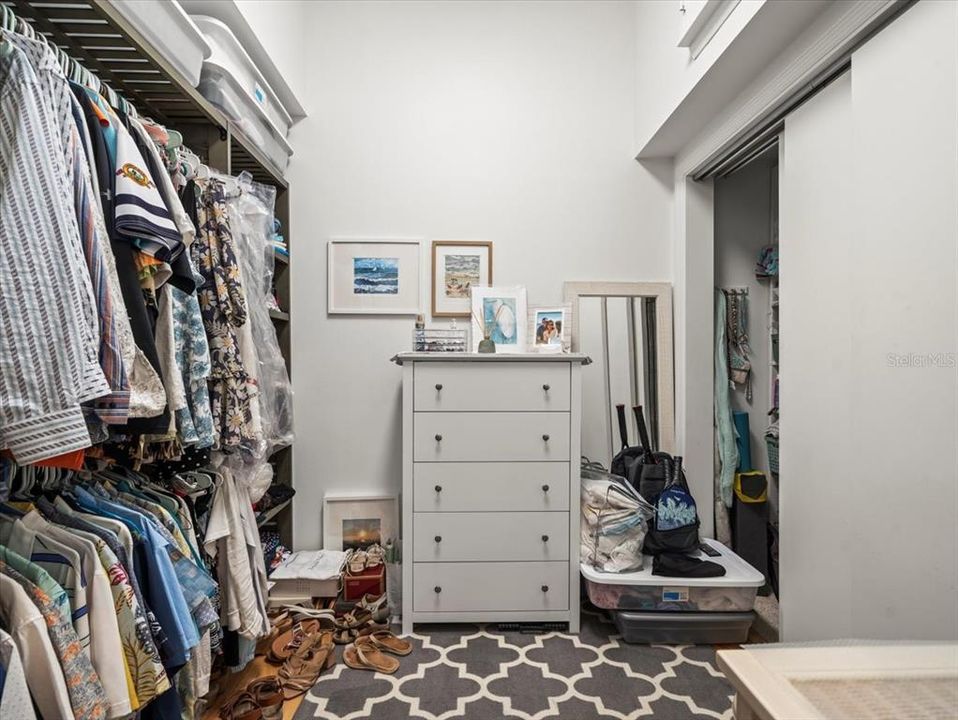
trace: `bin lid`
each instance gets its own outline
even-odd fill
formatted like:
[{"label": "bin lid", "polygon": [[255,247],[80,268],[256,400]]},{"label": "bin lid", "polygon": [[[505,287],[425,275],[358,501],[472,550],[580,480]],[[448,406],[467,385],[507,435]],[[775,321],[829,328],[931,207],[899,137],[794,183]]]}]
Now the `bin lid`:
[{"label": "bin lid", "polygon": [[631,572],[618,573],[600,572],[584,561],[580,562],[581,574],[590,582],[607,585],[628,586],[670,586],[705,587],[761,587],[766,582],[763,574],[718,541],[711,539],[706,539],[702,541],[721,553],[719,557],[710,557],[700,550],[690,556],[698,559],[712,561],[725,567],[726,575],[721,577],[695,578],[661,576],[652,574],[652,557],[645,556],[642,570]]}]

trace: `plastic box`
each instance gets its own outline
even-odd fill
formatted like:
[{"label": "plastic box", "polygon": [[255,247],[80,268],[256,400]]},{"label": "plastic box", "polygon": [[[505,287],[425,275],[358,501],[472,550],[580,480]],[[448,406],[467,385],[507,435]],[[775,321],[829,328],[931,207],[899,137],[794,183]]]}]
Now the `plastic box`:
[{"label": "plastic box", "polygon": [[746,642],[754,617],[754,612],[732,613],[669,613],[617,611],[611,613],[616,626],[624,641],[635,644],[738,644]]},{"label": "plastic box", "polygon": [[112,0],[112,4],[153,46],[163,57],[173,65],[193,87],[198,86],[204,60],[211,55],[212,49],[195,23],[175,0],[169,0],[165,2],[143,2],[143,0]]},{"label": "plastic box", "polygon": [[228,26],[219,20],[208,16],[197,15],[192,18],[213,51],[205,60],[205,64],[214,65],[232,76],[241,90],[250,100],[261,108],[273,129],[283,138],[287,137],[292,119],[257,66]]},{"label": "plastic box", "polygon": [[704,541],[720,553],[719,557],[709,557],[700,551],[695,557],[719,563],[726,568],[726,576],[711,578],[671,578],[652,574],[652,558],[644,558],[643,569],[635,572],[621,573],[601,573],[585,563],[579,566],[585,579],[589,600],[597,607],[609,610],[648,611],[683,613],[722,612],[726,613],[747,612],[752,610],[758,589],[765,584],[764,575],[719,542],[709,539]]},{"label": "plastic box", "polygon": [[286,139],[270,123],[262,107],[253,101],[241,88],[235,77],[222,67],[208,61],[204,64],[198,89],[205,98],[225,113],[247,139],[262,151],[282,174],[286,169],[293,151]]}]

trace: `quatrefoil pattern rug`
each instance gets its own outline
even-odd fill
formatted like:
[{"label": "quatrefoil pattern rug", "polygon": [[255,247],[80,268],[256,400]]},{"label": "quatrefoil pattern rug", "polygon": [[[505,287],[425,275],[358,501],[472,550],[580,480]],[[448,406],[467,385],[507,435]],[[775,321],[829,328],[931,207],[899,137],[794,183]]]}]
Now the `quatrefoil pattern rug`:
[{"label": "quatrefoil pattern rug", "polygon": [[325,674],[305,697],[293,720],[404,720],[408,718],[484,720],[573,720],[653,718],[657,720],[732,720],[732,689],[716,667],[713,648],[705,646],[647,646],[626,644],[606,616],[584,612],[581,634],[553,633],[537,635],[498,631],[494,626],[460,625],[417,626],[412,655],[400,659],[400,670],[392,676],[347,668],[341,661]]}]

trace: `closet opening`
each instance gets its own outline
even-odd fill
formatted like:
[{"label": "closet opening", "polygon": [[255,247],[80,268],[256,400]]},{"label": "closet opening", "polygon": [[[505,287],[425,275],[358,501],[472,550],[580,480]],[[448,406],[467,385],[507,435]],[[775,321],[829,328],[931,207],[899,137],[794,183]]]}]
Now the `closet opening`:
[{"label": "closet opening", "polygon": [[714,179],[714,369],[715,525],[717,538],[765,575],[766,582],[757,599],[754,632],[769,642],[779,640],[778,585],[777,581],[779,484],[778,447],[779,427],[779,257],[778,248],[779,140],[775,136]]}]

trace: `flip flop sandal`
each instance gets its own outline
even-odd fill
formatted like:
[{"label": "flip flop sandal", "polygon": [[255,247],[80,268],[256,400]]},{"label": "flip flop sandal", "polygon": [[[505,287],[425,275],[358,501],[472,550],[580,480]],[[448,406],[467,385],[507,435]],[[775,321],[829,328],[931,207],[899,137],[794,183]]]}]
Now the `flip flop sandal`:
[{"label": "flip flop sandal", "polygon": [[282,720],[284,696],[282,684],[277,676],[271,676],[250,681],[245,691],[253,697],[260,707],[263,720]]},{"label": "flip flop sandal", "polygon": [[352,669],[367,670],[388,674],[393,674],[399,669],[399,661],[394,658],[384,654],[370,641],[359,638],[356,642],[346,647],[343,657],[345,664]]},{"label": "flip flop sandal", "polygon": [[287,700],[291,700],[309,691],[323,672],[335,665],[335,654],[331,631],[324,631],[313,638],[311,643],[302,645],[286,662],[280,670],[279,674],[283,687],[283,697]]},{"label": "flip flop sandal", "polygon": [[273,642],[267,656],[267,661],[273,664],[282,665],[299,647],[303,645],[307,638],[314,635],[319,631],[321,626],[319,620],[304,620],[295,624],[287,631],[279,635]]},{"label": "flip flop sandal", "polygon": [[258,640],[255,650],[255,655],[264,655],[268,654],[270,648],[277,637],[286,632],[292,627],[293,621],[290,617],[288,612],[285,611],[271,619],[271,625],[270,632],[265,636]]},{"label": "flip flop sandal", "polygon": [[389,630],[376,630],[359,636],[362,638],[369,638],[373,644],[381,650],[385,652],[400,656],[407,656],[413,652],[413,645],[409,642],[398,637]]},{"label": "flip flop sandal", "polygon": [[219,710],[219,717],[223,720],[262,720],[263,716],[259,705],[251,694],[244,692],[231,699]]}]

